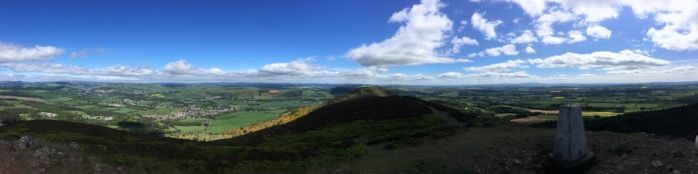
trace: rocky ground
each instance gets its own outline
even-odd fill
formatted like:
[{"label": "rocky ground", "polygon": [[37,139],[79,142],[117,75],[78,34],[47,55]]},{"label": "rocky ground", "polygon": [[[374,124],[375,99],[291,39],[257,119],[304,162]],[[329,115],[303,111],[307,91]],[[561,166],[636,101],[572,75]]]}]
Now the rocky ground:
[{"label": "rocky ground", "polygon": [[24,136],[14,141],[0,140],[0,174],[19,174],[26,173],[26,174],[43,173],[122,173],[120,168],[111,167],[99,162],[95,159],[82,155],[80,144],[74,142],[66,144],[58,144],[35,139],[29,136]]},{"label": "rocky ground", "polygon": [[[392,150],[384,150],[379,147],[374,147],[369,156],[359,161],[341,165],[333,172],[346,173],[551,173],[550,169],[552,164],[550,157],[552,150],[554,138],[554,130],[511,126],[489,128],[474,128],[450,137],[419,145],[415,147]],[[634,173],[638,174],[647,173],[698,173],[698,154],[694,153],[692,142],[682,139],[671,139],[645,134],[624,134],[609,132],[587,132],[589,145],[596,158],[596,163],[585,173]]]}]

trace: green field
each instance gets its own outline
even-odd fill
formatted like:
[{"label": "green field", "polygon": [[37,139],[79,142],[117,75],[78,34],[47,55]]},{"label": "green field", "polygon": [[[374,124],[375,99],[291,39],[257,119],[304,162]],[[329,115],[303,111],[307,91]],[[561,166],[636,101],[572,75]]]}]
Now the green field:
[{"label": "green field", "polygon": [[587,117],[599,116],[602,117],[611,117],[616,116],[621,114],[623,113],[609,112],[582,112],[582,116]]},{"label": "green field", "polygon": [[215,133],[221,133],[228,130],[262,122],[271,119],[278,117],[285,110],[274,110],[276,111],[262,112],[236,112],[225,115],[212,120],[210,127],[209,125],[210,132]]},{"label": "green field", "polygon": [[[174,127],[180,131],[180,133],[208,133],[219,134],[224,132],[228,130],[242,127],[261,122],[278,117],[282,113],[286,110],[275,110],[273,111],[269,111],[235,112],[222,115],[214,118],[215,119],[203,118],[190,118],[179,120],[174,123]],[[208,132],[203,124],[207,119],[209,122]]]}]

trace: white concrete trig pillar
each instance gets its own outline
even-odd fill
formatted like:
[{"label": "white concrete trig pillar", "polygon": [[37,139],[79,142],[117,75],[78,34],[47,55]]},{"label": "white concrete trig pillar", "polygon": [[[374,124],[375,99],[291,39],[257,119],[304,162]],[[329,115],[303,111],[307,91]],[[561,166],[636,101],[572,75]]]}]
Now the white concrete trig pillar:
[{"label": "white concrete trig pillar", "polygon": [[573,167],[581,165],[592,159],[593,155],[588,148],[587,141],[580,105],[565,105],[560,108],[559,118],[557,124],[553,153],[553,157],[556,162],[564,167]]}]

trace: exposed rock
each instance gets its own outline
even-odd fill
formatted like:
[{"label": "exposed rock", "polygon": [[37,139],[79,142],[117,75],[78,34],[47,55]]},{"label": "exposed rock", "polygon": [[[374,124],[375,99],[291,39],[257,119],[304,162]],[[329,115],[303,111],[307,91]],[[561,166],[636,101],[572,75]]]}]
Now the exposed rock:
[{"label": "exposed rock", "polygon": [[17,150],[23,150],[30,149],[36,146],[37,144],[36,140],[30,136],[24,136],[15,142],[14,148]]},{"label": "exposed rock", "polygon": [[514,159],[514,163],[517,165],[521,166],[523,164],[521,160],[517,159]]},{"label": "exposed rock", "polygon": [[101,172],[103,167],[104,167],[103,164],[99,163],[95,163],[93,167],[93,170],[96,172]]},{"label": "exposed rock", "polygon": [[59,152],[55,149],[47,147],[43,147],[33,152],[35,153],[32,154],[32,155],[34,159],[30,164],[30,168],[31,167],[36,170],[40,173],[45,173],[48,169],[48,168],[57,164],[61,162],[61,160],[65,155],[64,153],[60,152]]},{"label": "exposed rock", "polygon": [[654,160],[651,162],[652,166],[653,166],[657,168],[664,166],[663,162],[659,160]]},{"label": "exposed rock", "polygon": [[69,145],[71,148],[78,149],[80,148],[80,144],[76,142],[70,142]]}]

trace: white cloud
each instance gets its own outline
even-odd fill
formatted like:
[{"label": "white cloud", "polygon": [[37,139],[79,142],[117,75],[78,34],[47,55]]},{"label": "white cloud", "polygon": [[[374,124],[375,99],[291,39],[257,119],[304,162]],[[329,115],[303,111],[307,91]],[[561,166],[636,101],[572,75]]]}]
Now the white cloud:
[{"label": "white cloud", "polygon": [[220,72],[222,71],[218,68],[204,69],[196,67],[191,64],[187,61],[183,59],[181,59],[176,61],[172,62],[166,64],[162,72],[169,75],[179,76],[196,75],[218,74],[222,73]]},{"label": "white cloud", "polygon": [[509,60],[505,62],[493,64],[483,66],[465,67],[467,68],[463,68],[468,71],[479,72],[506,72],[511,71],[516,68],[523,68],[528,67],[526,61],[518,59],[514,59],[516,60]]},{"label": "white cloud", "polygon": [[438,74],[437,77],[442,78],[460,78],[464,77],[464,74],[463,73],[455,72],[446,72],[444,73]]},{"label": "white cloud", "polygon": [[119,76],[142,76],[151,75],[155,73],[155,71],[151,69],[146,68],[142,68],[123,66],[109,66],[107,67],[94,70],[92,74],[104,75]]},{"label": "white cloud", "polygon": [[460,38],[454,37],[451,41],[452,46],[453,46],[451,50],[448,51],[451,53],[458,53],[460,52],[460,48],[465,45],[479,45],[479,43],[477,40],[470,38],[466,36],[464,36]]},{"label": "white cloud", "polygon": [[94,69],[70,65],[61,64],[53,63],[1,63],[0,67],[5,67],[10,69],[16,72],[33,72],[44,73],[59,74],[82,75],[88,75],[111,76],[139,76],[152,75],[156,72],[147,68],[139,68],[123,66],[110,66],[102,68],[94,68]]},{"label": "white cloud", "polygon": [[509,2],[513,2],[517,4],[530,16],[537,16],[543,13],[543,12],[546,8],[546,3],[548,3],[544,0],[506,0]]},{"label": "white cloud", "polygon": [[390,17],[390,22],[404,23],[392,37],[377,43],[364,44],[349,51],[346,56],[364,66],[414,65],[433,63],[450,63],[466,61],[442,56],[435,50],[445,45],[446,32],[452,31],[452,21],[447,18],[447,16],[439,11],[444,5],[437,0],[422,0],[420,4],[413,5],[411,8],[404,9],[394,14]]},{"label": "white cloud", "polygon": [[51,46],[41,46],[37,45],[33,47],[23,47],[13,44],[0,42],[0,62],[7,62],[30,61],[37,61],[48,60],[53,58],[63,53],[64,51],[63,49]]},{"label": "white cloud", "polygon": [[198,70],[198,68],[196,68],[188,62],[182,59],[172,62],[166,64],[164,70],[162,71],[169,74],[178,75],[183,75],[194,74],[193,72]]},{"label": "white cloud", "polygon": [[669,65],[671,63],[666,60],[654,58],[629,50],[625,50],[618,52],[602,51],[585,54],[581,54],[568,52],[563,54],[540,59],[530,59],[528,62],[540,68],[552,68],[575,67],[581,69],[601,68],[606,71],[631,70],[636,70]]},{"label": "white cloud", "polygon": [[[661,27],[657,28],[652,27],[648,30],[647,35],[657,46],[670,50],[685,51],[698,50],[698,19],[698,1],[692,0],[666,0],[668,1],[652,2],[644,2],[628,1],[628,3],[636,14],[642,15],[649,14],[655,14],[654,19]],[[651,5],[654,7],[647,7]]]},{"label": "white cloud", "polygon": [[522,44],[536,42],[539,40],[536,38],[531,30],[524,30],[521,35],[513,39],[512,39],[510,43],[515,44]]},{"label": "white cloud", "polygon": [[316,68],[309,63],[315,58],[309,57],[307,58],[303,58],[299,59],[286,63],[274,63],[265,65],[261,68],[260,68],[259,72],[268,75],[311,75],[315,73]]},{"label": "white cloud", "polygon": [[599,39],[607,39],[611,37],[612,33],[612,31],[602,26],[598,25],[593,25],[586,28],[586,34],[592,37]]},{"label": "white cloud", "polygon": [[526,47],[525,50],[526,53],[531,54],[536,53],[536,51],[537,50],[533,49],[530,45]]},{"label": "white cloud", "polygon": [[567,39],[563,37],[561,37],[549,35],[550,36],[544,36],[542,40],[540,41],[546,44],[559,44],[564,43]]},{"label": "white cloud", "polygon": [[500,47],[497,47],[489,48],[483,51],[476,53],[472,53],[467,56],[469,57],[473,57],[478,56],[483,57],[487,55],[490,56],[510,55],[517,55],[520,53],[516,50],[516,46],[513,44],[507,44]]},{"label": "white cloud", "polygon": [[509,0],[509,2],[513,2],[520,6],[530,16],[535,19],[537,28],[536,33],[543,43],[550,44],[559,44],[565,42],[565,39],[554,35],[553,24],[569,21],[577,21],[576,27],[590,26],[587,29],[587,34],[598,39],[611,37],[611,31],[596,25],[603,21],[617,18],[625,6],[632,10],[636,17],[643,19],[652,16],[656,24],[655,27],[648,28],[647,33],[648,38],[657,46],[668,50],[681,51],[687,51],[698,50],[698,20],[694,20],[698,17],[698,1],[692,0],[663,0],[663,1],[651,0],[543,0],[532,2],[520,0]]},{"label": "white cloud", "polygon": [[568,32],[569,38],[568,43],[574,43],[584,41],[586,40],[586,38],[581,31],[576,30],[572,30]]},{"label": "white cloud", "polygon": [[[436,75],[436,77],[446,80],[453,79],[469,79],[478,81],[481,80],[486,80],[490,83],[494,82],[492,81],[505,80],[528,79],[536,77],[531,75],[524,71],[512,71],[518,68],[524,68],[528,67],[527,62],[523,60],[518,59],[514,60],[509,60],[504,62],[480,66],[465,67],[464,70],[473,72],[475,73],[465,74],[457,72],[447,72]],[[499,82],[509,83],[511,82],[500,81]]]},{"label": "white cloud", "polygon": [[584,22],[588,22],[593,23],[603,21],[603,20],[617,18],[620,12],[621,7],[618,3],[613,0],[586,0],[581,1],[577,0],[554,0],[561,4],[562,8],[572,11],[575,15],[584,16]]},{"label": "white cloud", "polygon": [[467,74],[466,77],[474,78],[497,79],[522,79],[529,78],[533,77],[533,76],[524,71],[518,71],[514,72],[485,72],[473,74]]},{"label": "white cloud", "polygon": [[482,14],[476,12],[472,14],[471,21],[473,28],[474,28],[482,32],[486,39],[492,39],[497,37],[496,28],[498,25],[503,24],[501,20],[488,21],[488,20],[484,18]]},{"label": "white cloud", "polygon": [[576,16],[573,14],[556,8],[547,13],[541,15],[535,19],[536,29],[536,34],[541,37],[541,41],[545,44],[560,44],[565,42],[566,38],[560,36],[556,36],[554,31],[553,25],[557,23],[563,23],[572,21],[576,19]]}]

